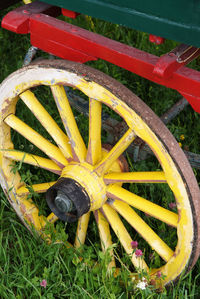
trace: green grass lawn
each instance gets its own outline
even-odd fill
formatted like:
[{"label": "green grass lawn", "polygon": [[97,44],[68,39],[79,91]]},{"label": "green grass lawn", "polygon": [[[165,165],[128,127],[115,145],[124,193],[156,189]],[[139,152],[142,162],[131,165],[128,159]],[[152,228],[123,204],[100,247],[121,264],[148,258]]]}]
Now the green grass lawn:
[{"label": "green grass lawn", "polygon": [[[53,242],[49,245],[39,239],[37,235],[31,234],[21,222],[9,204],[3,192],[0,190],[0,227],[0,298],[16,298],[20,299],[27,298],[129,298],[200,298],[200,262],[198,262],[190,273],[183,275],[178,283],[159,293],[152,286],[142,290],[135,286],[126,268],[127,256],[120,260],[122,270],[118,276],[108,276],[107,267],[109,260],[109,254],[103,255],[98,241],[97,230],[91,220],[89,232],[89,238],[81,253],[67,248],[59,243]],[[104,61],[99,60],[87,64],[98,69],[114,78],[126,86],[141,98],[159,117],[181,97],[177,92],[158,85]],[[79,16],[73,23],[95,32],[103,34],[108,37],[149,52],[159,56],[169,51],[176,46],[176,42],[168,41],[159,46],[152,44],[148,41],[148,34],[142,33],[98,20]],[[10,74],[22,66],[24,57],[30,45],[28,36],[20,36],[0,28],[0,83]],[[188,105],[168,126],[178,142],[182,143],[183,148],[199,154],[199,136],[200,128],[199,115]],[[70,224],[56,226],[58,234],[55,239],[64,240],[71,237],[69,233],[74,231],[74,227]],[[33,179],[37,180],[44,174],[24,167],[25,180]],[[35,124],[35,119],[29,119],[28,114],[19,107],[18,111],[23,119]],[[82,115],[77,114],[77,120],[84,132],[87,126]],[[167,229],[164,225],[164,233],[173,247],[173,236],[169,236]],[[144,161],[134,168],[140,170],[145,168],[148,163],[155,163],[150,160],[146,165]],[[200,71],[200,59],[190,65]],[[193,169],[198,181],[200,181],[200,173],[199,169]],[[150,188],[151,196],[156,198],[157,194],[155,189]],[[50,102],[46,108],[49,112],[53,113]],[[47,54],[39,52],[38,56],[49,58]],[[139,187],[137,191],[146,194],[146,190]],[[22,143],[16,139],[19,149]],[[0,13],[1,19],[7,10]],[[22,146],[30,147],[30,143]],[[64,230],[68,231],[67,238]],[[163,190],[161,185],[160,190],[164,194]],[[40,197],[35,200],[40,201]]]}]

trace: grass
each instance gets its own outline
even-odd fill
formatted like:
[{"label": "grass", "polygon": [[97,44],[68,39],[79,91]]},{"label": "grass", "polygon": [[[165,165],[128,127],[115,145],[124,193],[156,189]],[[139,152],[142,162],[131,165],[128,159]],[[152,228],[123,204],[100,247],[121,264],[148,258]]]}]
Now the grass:
[{"label": "grass", "polygon": [[[22,224],[9,205],[1,190],[0,215],[0,298],[3,298],[110,298],[198,298],[200,294],[200,283],[199,278],[200,262],[198,262],[192,271],[186,275],[183,275],[177,285],[164,289],[161,293],[155,292],[154,288],[149,288],[142,290],[135,288],[126,266],[129,262],[126,255],[119,257],[122,270],[118,276],[111,275],[108,280],[107,267],[109,260],[109,254],[103,255],[100,248],[96,226],[90,221],[89,237],[81,252],[75,251],[55,242],[49,245],[39,239],[36,235],[32,236]],[[155,111],[157,115],[162,115],[174,103],[181,97],[177,92],[155,84],[109,63],[100,60],[88,64],[104,72],[124,84],[140,97]],[[168,41],[160,47],[149,43],[147,34],[142,33],[98,20],[79,16],[73,23],[109,37],[157,55],[162,55],[176,46],[176,42]],[[25,54],[30,45],[28,36],[20,36],[0,28],[0,82],[10,74],[22,66]],[[178,142],[182,143],[183,148],[199,154],[199,135],[200,127],[199,116],[189,106],[172,122],[168,126]],[[162,198],[168,206],[170,194],[161,184],[159,192],[149,185],[149,189],[135,186],[134,192],[150,196],[157,200],[158,194],[162,193]],[[24,178],[28,183],[31,178],[32,183],[47,174],[32,167],[19,165],[24,173]],[[57,225],[56,229],[58,234],[54,238],[65,241],[73,237],[70,232],[74,232],[74,226],[68,225]],[[42,130],[34,118],[29,116],[25,110],[18,107],[21,117],[39,130]],[[174,233],[168,233],[167,227],[163,224],[163,236],[172,247],[174,239]],[[30,144],[21,139],[16,133],[15,141],[20,149],[30,149]],[[137,166],[133,165],[129,167],[145,170],[151,164],[156,167],[154,159],[147,162],[142,162]],[[81,124],[82,130],[86,130],[86,124],[82,115],[77,114],[77,121]],[[198,59],[190,65],[199,71],[200,63]],[[52,114],[54,113],[51,104],[47,102],[47,110]],[[161,262],[159,256],[154,255],[155,263],[159,266]],[[39,284],[44,280],[48,281],[45,289]],[[200,180],[199,170],[194,169],[198,181]],[[155,230],[159,228],[155,222],[154,226]],[[38,92],[38,97],[42,97],[42,93]],[[39,53],[46,58],[47,54]],[[41,197],[34,199],[39,202]],[[184,134],[184,141],[180,138]],[[46,181],[49,181],[49,177],[45,177]],[[114,248],[117,256],[119,252]],[[146,254],[150,250],[146,247]],[[5,15],[5,10],[0,15]],[[136,237],[133,232],[132,238]],[[146,221],[150,221],[147,216]],[[49,96],[45,100],[49,100]],[[65,233],[65,228],[68,234]]]}]

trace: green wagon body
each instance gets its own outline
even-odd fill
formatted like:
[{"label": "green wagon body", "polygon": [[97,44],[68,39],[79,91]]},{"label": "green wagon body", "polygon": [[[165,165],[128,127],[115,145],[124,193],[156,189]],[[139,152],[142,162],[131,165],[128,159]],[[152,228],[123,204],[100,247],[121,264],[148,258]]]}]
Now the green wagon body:
[{"label": "green wagon body", "polygon": [[90,0],[45,0],[43,1],[52,4],[71,10],[92,16],[101,19],[129,27],[135,29],[153,34],[184,43],[200,47],[200,0],[170,0],[166,1],[132,0],[98,0],[100,1]]}]

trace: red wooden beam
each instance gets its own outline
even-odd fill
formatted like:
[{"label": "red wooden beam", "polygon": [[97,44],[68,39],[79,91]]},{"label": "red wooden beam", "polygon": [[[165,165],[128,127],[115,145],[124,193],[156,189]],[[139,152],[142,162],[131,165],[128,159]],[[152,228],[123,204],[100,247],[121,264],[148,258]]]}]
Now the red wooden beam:
[{"label": "red wooden beam", "polygon": [[168,53],[160,57],[155,67],[153,73],[160,77],[167,78],[171,77],[178,69],[185,65],[186,65],[196,58],[200,55],[200,49],[195,47],[186,45],[185,44],[181,44]]},{"label": "red wooden beam", "polygon": [[37,14],[40,13],[48,14],[48,15],[56,17],[60,15],[62,10],[58,7],[53,6],[42,2],[37,1],[35,2],[21,6],[14,10],[9,12],[3,19],[1,25],[4,28],[13,32],[21,34],[25,34],[29,33],[29,22],[31,15]]},{"label": "red wooden beam", "polygon": [[81,14],[67,9],[62,8],[62,13],[63,15],[68,17],[74,19],[79,15]]},{"label": "red wooden beam", "polygon": [[[28,19],[29,25],[27,30],[30,34],[32,45],[59,57],[75,61],[84,62],[99,58],[110,62],[145,78],[154,82],[176,90],[180,93],[184,95],[196,111],[200,112],[200,74],[198,71],[182,66],[178,70],[175,68],[169,69],[164,58],[165,63],[164,68],[171,71],[170,76],[159,76],[155,71],[155,67],[162,68],[162,60],[164,59],[156,56],[121,43],[107,38],[97,34],[67,23],[49,16],[50,15],[38,14],[31,14]],[[11,28],[13,23],[16,25],[15,19],[10,18],[9,20]],[[5,19],[2,24],[8,23],[5,16]],[[19,29],[15,28],[16,32]]]},{"label": "red wooden beam", "polygon": [[[52,41],[61,48],[66,46],[91,56],[103,59],[157,83],[177,90],[181,92],[192,94],[195,96],[200,96],[200,72],[185,67],[181,67],[178,71],[174,72],[170,78],[165,78],[159,77],[153,73],[155,65],[158,63],[159,57],[107,38],[70,24],[42,14],[41,14],[31,16],[30,21],[30,25],[31,43],[35,46],[40,47],[45,51],[53,53],[57,52],[56,47],[53,49],[49,46]],[[42,38],[45,42],[41,44],[41,40]]]}]

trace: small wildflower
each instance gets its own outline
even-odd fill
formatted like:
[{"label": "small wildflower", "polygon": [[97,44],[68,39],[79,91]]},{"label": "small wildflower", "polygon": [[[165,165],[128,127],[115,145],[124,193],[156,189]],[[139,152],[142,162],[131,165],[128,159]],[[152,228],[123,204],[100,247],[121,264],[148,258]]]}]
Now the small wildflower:
[{"label": "small wildflower", "polygon": [[160,278],[161,278],[162,274],[161,271],[158,271],[157,273],[157,277]]},{"label": "small wildflower", "polygon": [[141,257],[143,254],[142,250],[138,249],[136,249],[135,253],[136,257]]},{"label": "small wildflower", "polygon": [[144,213],[146,217],[149,217],[147,218],[151,217],[148,213]]},{"label": "small wildflower", "polygon": [[182,134],[181,136],[180,134],[180,140],[184,140],[185,138],[186,137]]},{"label": "small wildflower", "polygon": [[136,249],[138,246],[138,242],[136,241],[132,241],[131,243],[131,247],[134,249]]},{"label": "small wildflower", "polygon": [[44,278],[40,283],[40,286],[46,288],[47,284],[47,282]]},{"label": "small wildflower", "polygon": [[176,203],[171,202],[170,204],[169,202],[169,208],[171,209],[175,209],[176,207]]},{"label": "small wildflower", "polygon": [[33,150],[34,146],[35,145],[30,144],[29,147],[30,150]]},{"label": "small wildflower", "polygon": [[180,142],[178,142],[179,146],[182,147],[182,143]]},{"label": "small wildflower", "polygon": [[147,284],[146,283],[145,281],[139,281],[136,286],[138,288],[142,289],[142,290],[146,289]]}]

